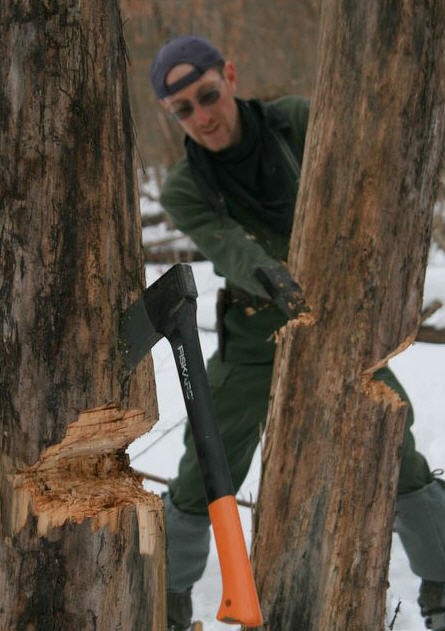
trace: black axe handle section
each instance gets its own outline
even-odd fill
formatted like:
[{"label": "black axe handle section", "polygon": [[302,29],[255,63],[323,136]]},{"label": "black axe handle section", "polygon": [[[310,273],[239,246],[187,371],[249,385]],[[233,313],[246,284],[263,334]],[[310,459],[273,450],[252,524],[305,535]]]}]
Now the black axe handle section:
[{"label": "black axe handle section", "polygon": [[220,497],[234,493],[233,487],[222,441],[212,410],[211,396],[198,334],[196,318],[196,304],[197,292],[191,267],[183,263],[174,266],[163,276],[146,290],[143,295],[146,311],[155,330],[167,338],[172,348],[184,399],[192,431],[197,454],[203,478],[207,499],[209,503]]},{"label": "black axe handle section", "polygon": [[[145,350],[163,336],[167,338],[172,348],[196,449],[203,480],[222,573],[223,595],[217,618],[231,623],[238,622],[248,627],[255,627],[262,624],[262,616],[235,498],[233,486],[223,444],[217,423],[212,410],[211,394],[203,359],[198,333],[196,318],[196,304],[197,292],[191,267],[185,264],[177,264],[145,290],[141,299],[131,306],[123,316],[121,331],[121,344],[128,369],[133,369],[143,354],[141,341]],[[143,314],[144,310],[147,316],[145,321]]]}]

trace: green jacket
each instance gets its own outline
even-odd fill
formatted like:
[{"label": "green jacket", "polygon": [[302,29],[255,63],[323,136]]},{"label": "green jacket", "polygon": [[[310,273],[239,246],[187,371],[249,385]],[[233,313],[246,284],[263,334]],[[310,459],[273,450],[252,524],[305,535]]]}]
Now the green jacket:
[{"label": "green jacket", "polygon": [[[272,362],[275,345],[273,333],[285,323],[285,318],[272,303],[265,307],[263,299],[269,297],[252,273],[258,265],[277,266],[287,259],[289,244],[288,238],[274,233],[246,207],[242,206],[236,199],[225,198],[227,212],[220,214],[210,207],[196,184],[185,156],[170,171],[161,193],[161,203],[178,229],[190,236],[200,251],[214,264],[215,272],[224,277],[228,288],[238,288],[251,294],[254,311],[239,304],[231,304],[227,310],[224,321],[225,333],[225,360],[243,363]],[[309,109],[308,102],[296,96],[286,96],[270,103],[288,116],[289,124],[280,126],[275,130],[290,176],[299,180]],[[264,109],[267,121],[269,104],[265,104]]]}]

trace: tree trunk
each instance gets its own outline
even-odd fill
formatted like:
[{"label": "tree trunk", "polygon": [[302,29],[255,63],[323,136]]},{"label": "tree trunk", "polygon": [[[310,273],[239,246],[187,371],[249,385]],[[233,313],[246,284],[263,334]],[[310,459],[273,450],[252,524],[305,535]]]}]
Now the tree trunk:
[{"label": "tree trunk", "polygon": [[445,7],[443,3],[383,2],[368,3],[325,1],[322,13],[319,67],[288,266],[301,283],[312,309],[312,316],[288,324],[279,334],[256,526],[254,565],[268,630],[293,631],[375,631],[384,627],[385,596],[401,442],[406,410],[394,391],[370,379],[376,369],[414,340],[418,326],[436,185],[444,139],[444,89]]},{"label": "tree trunk", "polygon": [[147,358],[130,379],[125,379],[118,349],[119,314],[144,287],[140,217],[133,164],[133,141],[126,82],[125,55],[119,12],[115,0],[31,2],[7,0],[0,5],[0,105],[2,121],[0,155],[0,306],[2,334],[0,338],[0,415],[1,437],[0,470],[0,629],[11,631],[54,630],[161,630],[165,629],[163,516],[159,498],[144,493],[140,479],[129,467],[125,446],[152,426],[157,415],[151,359]]}]

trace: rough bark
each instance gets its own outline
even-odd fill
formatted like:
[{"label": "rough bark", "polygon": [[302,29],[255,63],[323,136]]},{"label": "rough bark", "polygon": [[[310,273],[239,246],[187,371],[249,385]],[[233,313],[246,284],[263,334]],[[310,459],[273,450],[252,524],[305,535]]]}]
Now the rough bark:
[{"label": "rough bark", "polygon": [[157,413],[151,362],[148,357],[131,379],[125,379],[118,351],[119,315],[144,285],[139,207],[133,164],[133,140],[126,82],[125,55],[119,10],[113,0],[88,3],[71,0],[46,2],[5,1],[0,6],[0,108],[1,112],[0,179],[0,317],[0,415],[1,437],[0,470],[0,629],[16,630],[117,629],[132,631],[163,629],[165,609],[163,595],[163,521],[159,498],[144,493],[140,479],[130,470],[125,453],[126,445],[153,425]]},{"label": "rough bark", "polygon": [[254,565],[268,630],[340,631],[373,631],[384,628],[384,606],[400,449],[406,410],[394,391],[371,380],[373,372],[414,340],[418,327],[435,192],[444,138],[444,86],[445,8],[441,3],[385,2],[368,3],[330,1],[323,4],[318,73],[288,265],[303,288],[312,309],[312,317],[289,323],[279,334],[256,526]]}]

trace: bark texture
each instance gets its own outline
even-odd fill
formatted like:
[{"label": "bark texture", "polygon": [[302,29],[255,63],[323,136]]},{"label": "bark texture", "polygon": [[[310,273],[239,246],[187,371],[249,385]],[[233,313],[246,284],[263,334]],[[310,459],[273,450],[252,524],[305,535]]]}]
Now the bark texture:
[{"label": "bark texture", "polygon": [[150,429],[157,415],[152,368],[149,357],[130,379],[125,379],[118,351],[119,314],[144,287],[140,218],[133,164],[133,139],[126,81],[125,52],[119,11],[114,0],[87,3],[70,0],[45,2],[5,1],[0,5],[0,153],[0,320],[0,417],[1,439],[0,468],[0,629],[17,630],[163,630],[165,609],[163,601],[163,522],[159,499],[143,492],[141,481],[129,468],[124,448],[135,438]]},{"label": "bark texture", "polygon": [[414,340],[418,327],[434,200],[444,138],[444,87],[445,7],[439,3],[395,2],[327,2],[323,3],[318,73],[288,266],[300,283],[312,308],[312,317],[289,323],[280,333],[274,375],[256,527],[254,565],[268,631],[320,631],[373,631],[384,628],[385,596],[400,448],[406,411],[395,392],[371,380],[373,372]]}]

